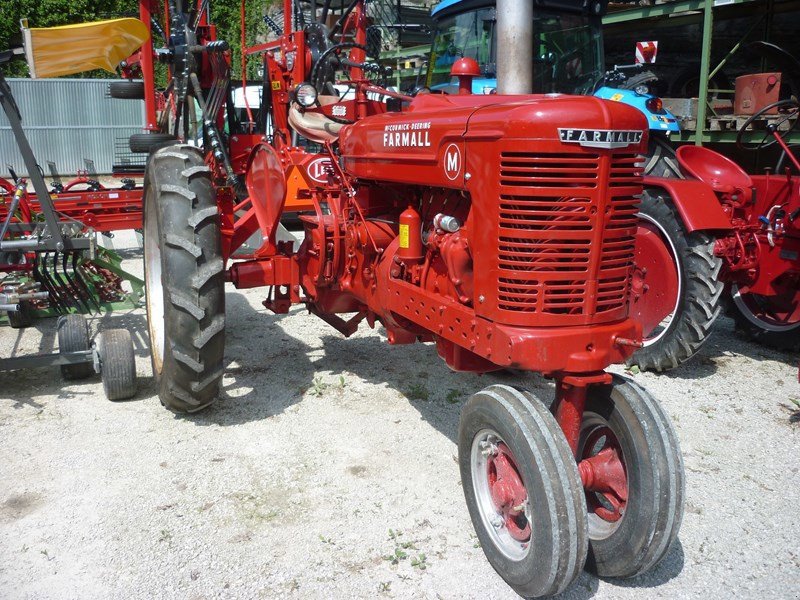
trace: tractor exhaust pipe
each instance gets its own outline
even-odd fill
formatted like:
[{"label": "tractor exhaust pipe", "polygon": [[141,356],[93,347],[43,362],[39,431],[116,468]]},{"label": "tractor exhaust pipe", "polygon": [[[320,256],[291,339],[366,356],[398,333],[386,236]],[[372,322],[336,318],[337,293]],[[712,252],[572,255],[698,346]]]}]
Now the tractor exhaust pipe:
[{"label": "tractor exhaust pipe", "polygon": [[499,94],[532,94],[533,84],[533,0],[496,0],[497,18],[497,90]]}]

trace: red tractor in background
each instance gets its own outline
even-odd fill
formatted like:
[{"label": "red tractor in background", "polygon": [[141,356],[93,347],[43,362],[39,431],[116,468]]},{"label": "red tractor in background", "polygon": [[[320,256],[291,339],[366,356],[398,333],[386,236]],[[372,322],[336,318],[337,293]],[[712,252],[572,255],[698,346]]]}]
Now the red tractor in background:
[{"label": "red tractor in background", "polygon": [[[782,151],[777,167],[763,175],[749,175],[731,160],[709,149],[695,146],[680,147],[677,156],[682,174],[699,190],[690,205],[676,200],[669,183],[658,181],[659,190],[650,188],[646,177],[637,244],[637,254],[633,288],[633,312],[642,320],[646,344],[629,360],[645,368],[660,370],[675,367],[692,357],[709,335],[711,326],[725,303],[739,328],[755,340],[782,350],[798,350],[800,343],[800,163],[782,137],[797,125],[800,106],[795,98],[768,105],[745,121],[737,137],[738,147],[757,151],[776,144]],[[780,113],[768,122],[761,141],[744,143],[744,131],[775,109]]]},{"label": "red tractor in background", "polygon": [[[384,327],[389,344],[435,343],[438,353],[454,371],[485,372],[511,368],[541,372],[556,381],[553,401],[515,387],[495,384],[473,395],[463,407],[459,429],[459,465],[467,504],[483,550],[493,567],[520,595],[543,596],[565,591],[585,566],[601,576],[630,577],[648,570],[665,556],[678,533],[683,513],[684,475],[678,439],[666,414],[653,397],[633,381],[604,371],[609,364],[624,362],[641,343],[641,327],[629,309],[642,178],[639,156],[647,147],[647,124],[636,109],[595,98],[534,95],[473,95],[469,92],[478,64],[468,59],[457,61],[452,72],[463,81],[461,94],[402,95],[379,84],[385,72],[367,58],[366,1],[310,3],[315,22],[305,24],[290,0],[285,0],[283,31],[277,40],[245,48],[244,54],[263,58],[264,104],[270,127],[249,137],[225,135],[223,106],[230,61],[226,44],[214,39],[205,0],[191,6],[172,0],[161,6],[140,0],[141,18],[148,24],[153,14],[167,15],[163,49],[143,48],[139,61],[147,87],[153,83],[152,55],[166,62],[172,76],[159,131],[146,171],[144,213],[144,260],[153,371],[163,406],[179,414],[202,410],[215,400],[224,369],[225,281],[239,288],[265,287],[265,307],[282,314],[298,303],[348,337],[363,322]],[[277,240],[277,227],[298,170],[309,185],[296,188],[314,208],[301,218],[305,236],[300,244]],[[242,244],[258,232],[264,242],[255,252],[242,250]]]}]

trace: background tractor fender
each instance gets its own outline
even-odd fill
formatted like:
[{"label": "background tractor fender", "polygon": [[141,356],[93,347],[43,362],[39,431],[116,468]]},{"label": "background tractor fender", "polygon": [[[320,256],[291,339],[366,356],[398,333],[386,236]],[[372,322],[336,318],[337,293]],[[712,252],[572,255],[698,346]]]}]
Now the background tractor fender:
[{"label": "background tractor fender", "polygon": [[712,188],[701,180],[685,179],[644,177],[644,187],[652,193],[663,194],[674,204],[683,222],[687,233],[708,230],[728,230],[732,228],[730,219],[725,213]]}]

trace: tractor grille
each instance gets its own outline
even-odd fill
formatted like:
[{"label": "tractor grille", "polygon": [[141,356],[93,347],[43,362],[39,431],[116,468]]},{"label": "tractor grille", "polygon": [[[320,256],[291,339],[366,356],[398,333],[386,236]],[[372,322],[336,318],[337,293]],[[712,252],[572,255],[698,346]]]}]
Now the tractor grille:
[{"label": "tractor grille", "polygon": [[500,192],[498,232],[498,284],[497,307],[504,311],[550,315],[592,316],[625,309],[633,255],[642,170],[637,164],[640,159],[636,154],[584,153],[578,154],[507,151],[500,155]]}]

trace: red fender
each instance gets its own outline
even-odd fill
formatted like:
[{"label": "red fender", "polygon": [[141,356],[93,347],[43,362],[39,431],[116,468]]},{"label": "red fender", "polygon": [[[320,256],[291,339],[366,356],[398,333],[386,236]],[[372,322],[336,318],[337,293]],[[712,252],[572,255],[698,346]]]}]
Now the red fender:
[{"label": "red fender", "polygon": [[274,251],[275,245],[275,235],[282,211],[286,196],[286,180],[284,171],[281,161],[276,152],[270,145],[263,143],[255,147],[252,152],[246,175],[246,186],[264,239],[268,248]]},{"label": "red fender", "polygon": [[644,181],[644,189],[653,189],[665,193],[677,209],[688,233],[705,230],[732,230],[731,220],[724,211],[713,189],[707,184],[699,180],[649,177],[645,176]]}]

